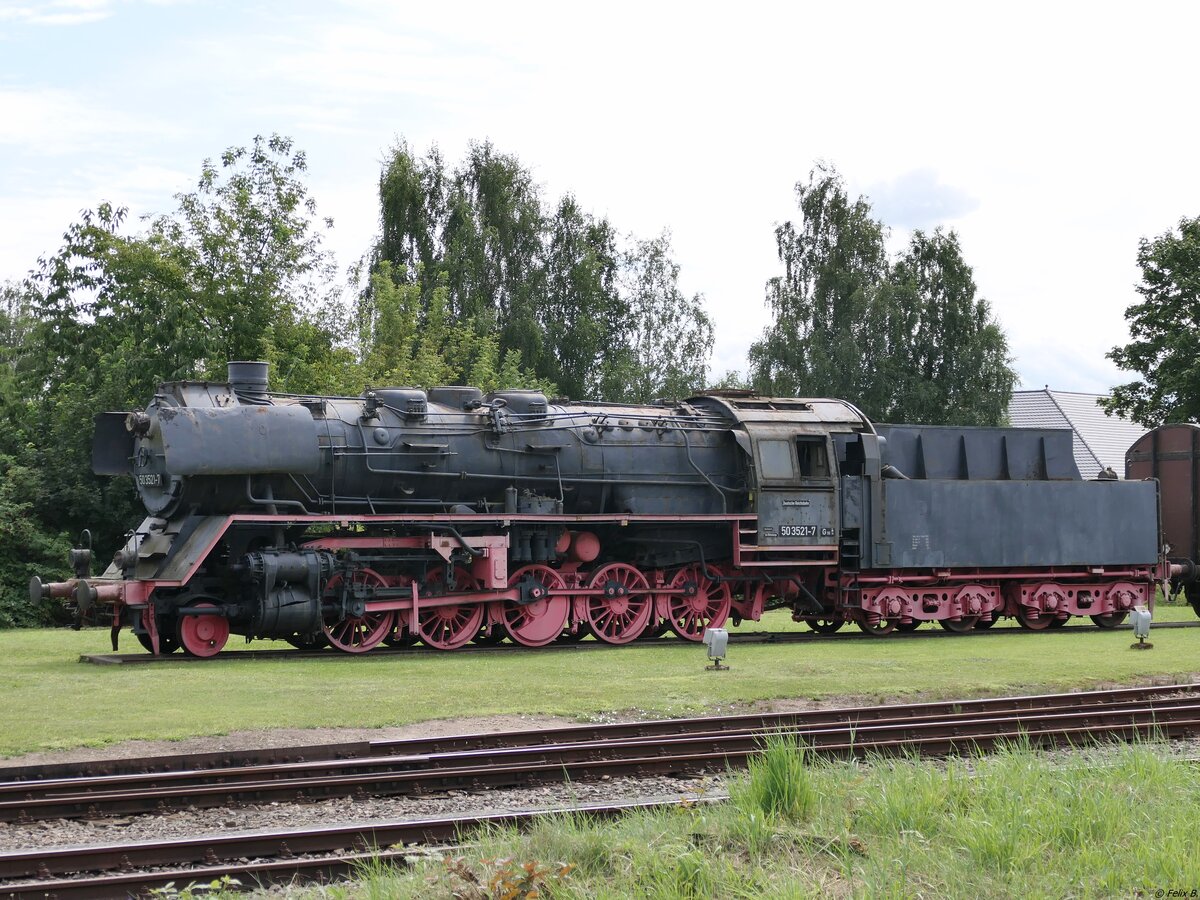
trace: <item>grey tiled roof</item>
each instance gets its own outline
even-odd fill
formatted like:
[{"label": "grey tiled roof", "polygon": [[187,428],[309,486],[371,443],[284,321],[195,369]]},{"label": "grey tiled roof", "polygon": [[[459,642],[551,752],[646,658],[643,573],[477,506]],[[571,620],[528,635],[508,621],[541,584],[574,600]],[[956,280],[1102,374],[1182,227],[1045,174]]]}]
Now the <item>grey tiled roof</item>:
[{"label": "grey tiled roof", "polygon": [[1106,395],[1052,390],[1046,388],[1041,390],[1015,391],[1010,400],[1008,411],[1010,423],[1015,427],[1040,428],[1068,428],[1072,430],[1075,460],[1084,480],[1094,478],[1104,466],[1110,466],[1123,477],[1125,451],[1147,431],[1140,425],[1119,417],[1106,415],[1097,401]]}]

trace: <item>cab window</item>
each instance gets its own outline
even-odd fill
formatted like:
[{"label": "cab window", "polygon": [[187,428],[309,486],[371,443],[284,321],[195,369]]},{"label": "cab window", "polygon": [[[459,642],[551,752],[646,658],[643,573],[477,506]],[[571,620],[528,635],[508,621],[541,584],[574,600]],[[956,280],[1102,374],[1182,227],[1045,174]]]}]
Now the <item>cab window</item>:
[{"label": "cab window", "polygon": [[796,445],[800,476],[804,478],[827,478],[831,475],[826,441],[823,436],[797,437]]},{"label": "cab window", "polygon": [[759,444],[760,470],[760,478],[769,481],[792,481],[795,476],[790,443],[784,440],[761,440]]}]

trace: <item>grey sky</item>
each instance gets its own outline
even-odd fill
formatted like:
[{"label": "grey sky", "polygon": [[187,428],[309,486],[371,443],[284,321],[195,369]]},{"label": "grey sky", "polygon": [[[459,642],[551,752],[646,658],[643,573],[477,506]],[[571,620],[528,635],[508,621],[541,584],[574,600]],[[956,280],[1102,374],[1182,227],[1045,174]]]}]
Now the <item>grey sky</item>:
[{"label": "grey sky", "polygon": [[777,271],[772,229],[795,212],[792,187],[820,159],[836,164],[854,190],[868,193],[900,242],[910,227],[953,226],[978,282],[1006,329],[1025,385],[1102,391],[1123,377],[1102,356],[1126,337],[1122,313],[1134,299],[1136,242],[1200,212],[1193,63],[1200,8],[1190,4],[686,4],[612,3],[580,9],[567,4],[234,3],[131,0],[0,1],[0,279],[22,276],[84,209],[109,199],[139,214],[169,211],[173,192],[191,189],[203,158],[271,131],[288,134],[309,153],[312,193],[337,224],[333,246],[343,267],[366,250],[376,227],[375,191],[381,159],[400,134],[421,151],[436,142],[453,161],[471,139],[487,138],[528,165],[551,197],[572,190],[583,206],[644,237],[671,228],[685,290],[704,292],[718,327],[715,373],[745,366],[745,350],[767,321],[762,284]]}]

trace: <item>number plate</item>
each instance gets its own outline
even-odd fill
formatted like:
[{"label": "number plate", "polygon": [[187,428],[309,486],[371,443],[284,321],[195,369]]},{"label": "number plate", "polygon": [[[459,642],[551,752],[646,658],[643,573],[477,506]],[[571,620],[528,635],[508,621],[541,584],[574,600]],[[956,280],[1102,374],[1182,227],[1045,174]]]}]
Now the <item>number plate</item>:
[{"label": "number plate", "polygon": [[140,473],[135,476],[137,485],[144,487],[162,487],[163,476],[158,473]]}]

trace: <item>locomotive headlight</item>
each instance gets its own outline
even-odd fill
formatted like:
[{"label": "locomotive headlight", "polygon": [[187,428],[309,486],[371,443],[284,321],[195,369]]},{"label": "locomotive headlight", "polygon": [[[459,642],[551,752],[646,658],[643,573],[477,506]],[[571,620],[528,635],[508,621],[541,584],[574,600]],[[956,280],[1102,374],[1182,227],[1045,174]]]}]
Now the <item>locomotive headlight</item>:
[{"label": "locomotive headlight", "polygon": [[135,411],[128,414],[125,421],[125,427],[131,434],[138,435],[148,435],[151,429],[152,420],[148,414],[143,411]]}]

